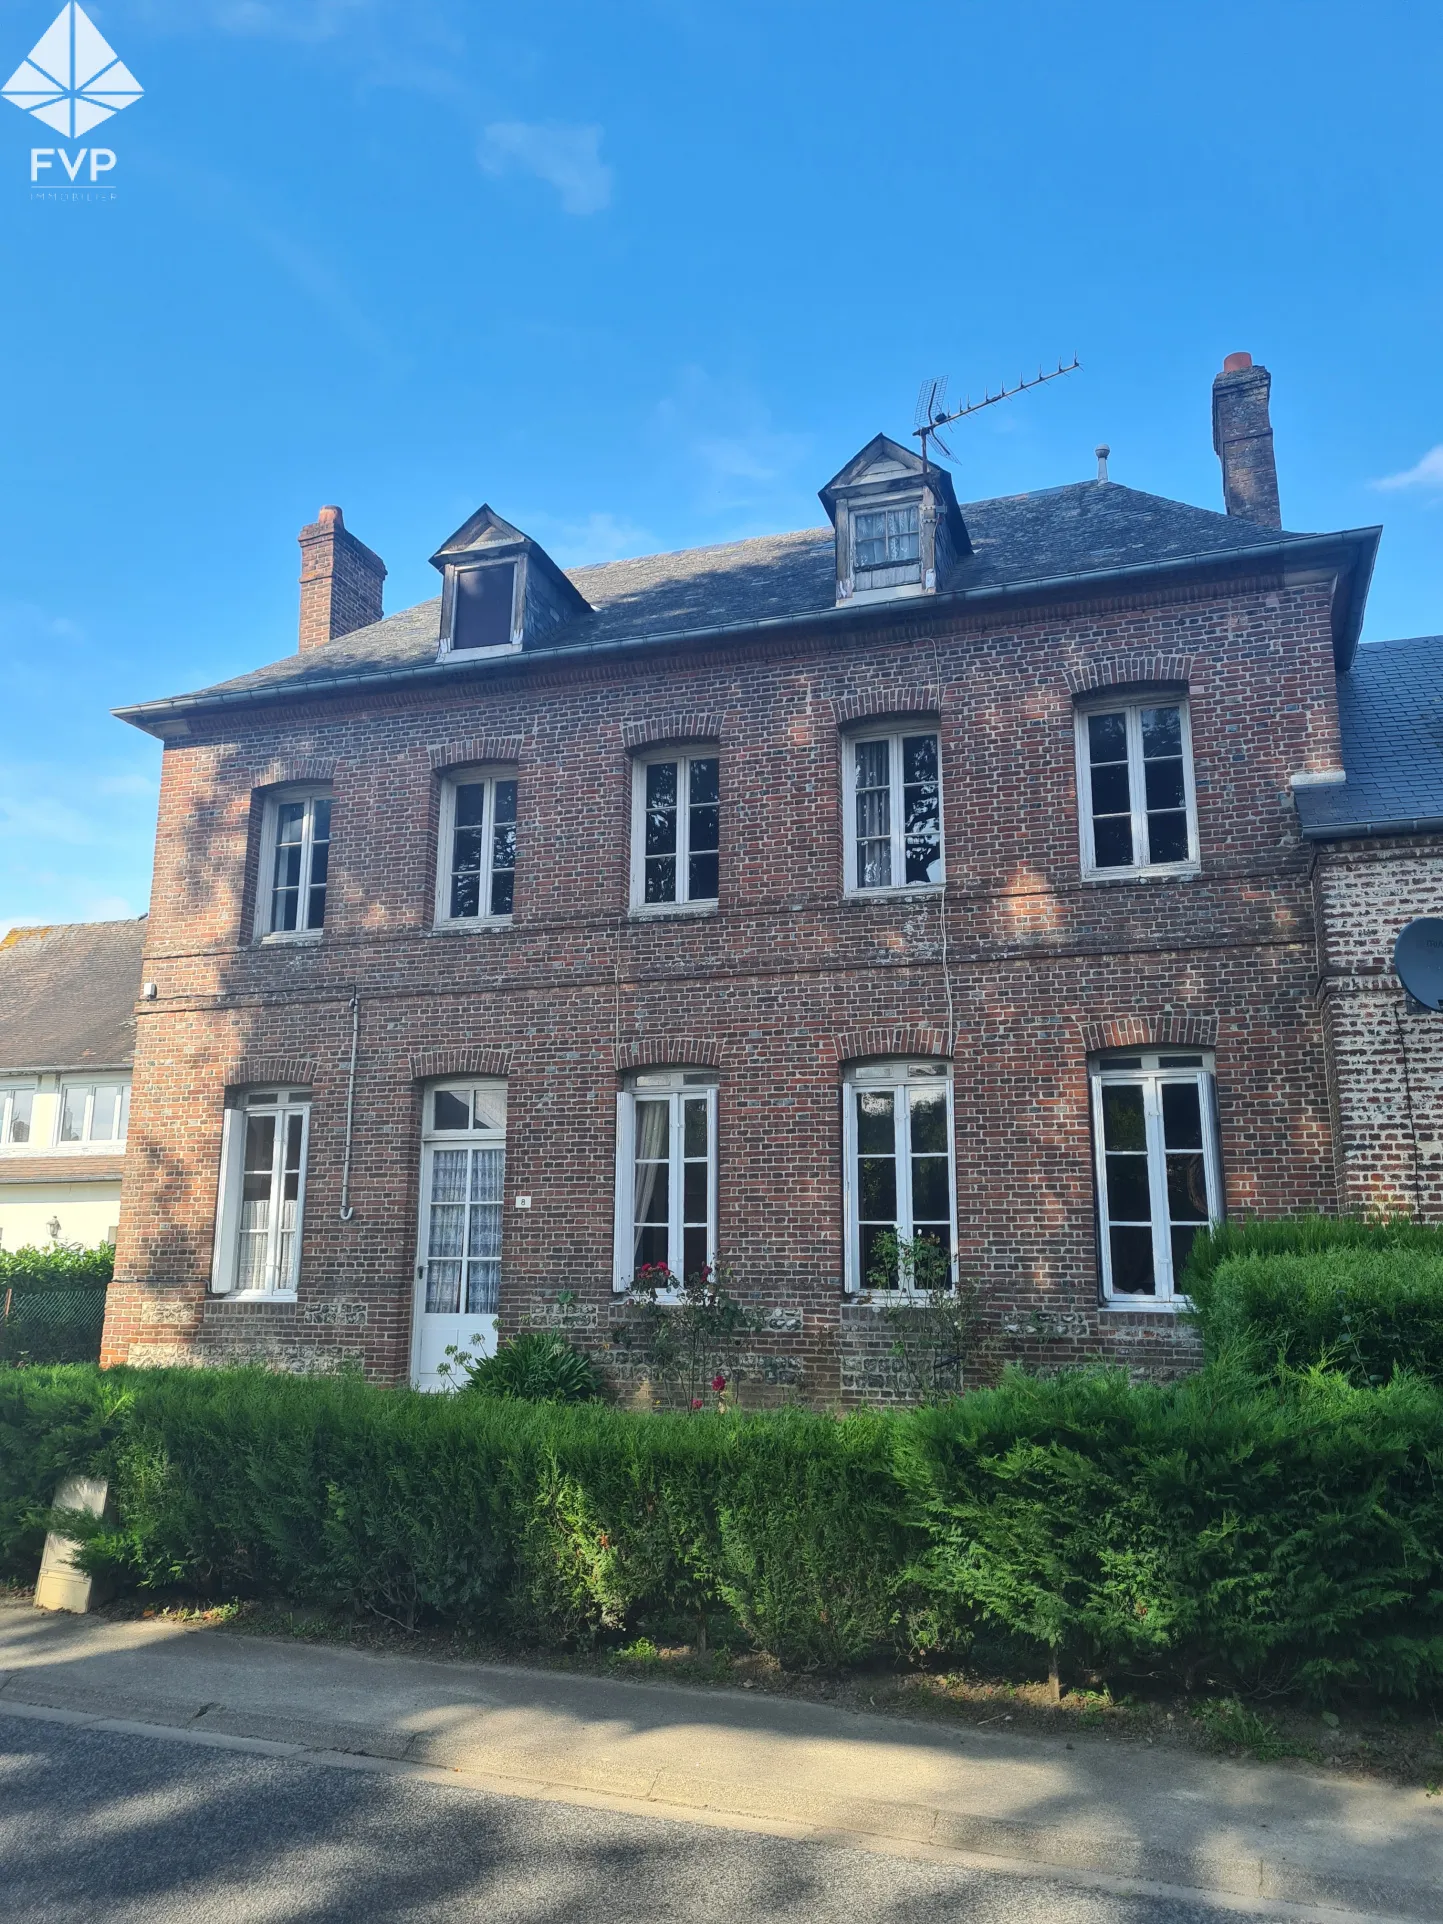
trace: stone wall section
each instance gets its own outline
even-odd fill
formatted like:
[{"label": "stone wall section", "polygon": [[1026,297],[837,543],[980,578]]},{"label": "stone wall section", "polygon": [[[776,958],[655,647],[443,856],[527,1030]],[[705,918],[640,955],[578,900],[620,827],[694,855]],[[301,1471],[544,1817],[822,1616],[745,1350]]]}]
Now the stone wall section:
[{"label": "stone wall section", "polygon": [[1353,1211],[1405,1211],[1424,1221],[1443,1222],[1443,1017],[1412,1003],[1393,971],[1393,947],[1400,929],[1413,918],[1443,914],[1443,838],[1410,836],[1322,845],[1314,886],[1320,949],[1319,995],[1328,1039],[1341,1207]]}]

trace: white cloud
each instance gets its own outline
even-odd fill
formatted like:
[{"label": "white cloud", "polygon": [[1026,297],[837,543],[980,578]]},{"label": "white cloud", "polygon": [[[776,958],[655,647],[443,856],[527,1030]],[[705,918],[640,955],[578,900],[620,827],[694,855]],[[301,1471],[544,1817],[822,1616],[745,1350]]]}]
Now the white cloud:
[{"label": "white cloud", "polygon": [[603,129],[598,125],[510,122],[491,123],[485,130],[478,157],[483,171],[495,178],[517,170],[534,175],[558,191],[564,211],[580,216],[598,212],[610,204],[614,171],[601,160],[599,150]]},{"label": "white cloud", "polygon": [[1430,450],[1410,469],[1373,481],[1370,485],[1378,490],[1389,491],[1417,490],[1428,491],[1443,491],[1443,444],[1437,444]]}]

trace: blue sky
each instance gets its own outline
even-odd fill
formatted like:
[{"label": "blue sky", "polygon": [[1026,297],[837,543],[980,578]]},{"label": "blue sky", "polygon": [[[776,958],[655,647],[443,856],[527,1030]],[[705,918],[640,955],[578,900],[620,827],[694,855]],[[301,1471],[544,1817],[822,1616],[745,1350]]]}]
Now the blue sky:
[{"label": "blue sky", "polygon": [[[88,11],[144,88],[144,99],[79,140],[115,150],[114,199],[32,200],[29,151],[60,137],[0,101],[0,361],[5,389],[0,455],[0,924],[139,913],[147,903],[159,746],[109,718],[111,705],[197,686],[290,652],[296,632],[297,530],[329,501],[389,564],[388,610],[434,591],[427,555],[485,498],[570,563],[817,524],[816,489],[878,428],[906,435],[922,378],[947,372],[955,394],[1078,352],[1084,371],[984,414],[958,432],[963,499],[1084,479],[1105,439],[1116,481],[1220,507],[1208,388],[1225,352],[1244,348],[1270,367],[1285,525],[1305,529],[1387,524],[1367,633],[1376,638],[1443,630],[1443,278],[1437,112],[1443,80],[1443,17],[1434,0],[1242,0],[914,5],[667,0],[504,7],[434,0],[98,0]],[[59,0],[0,0],[0,79],[50,26]]]}]

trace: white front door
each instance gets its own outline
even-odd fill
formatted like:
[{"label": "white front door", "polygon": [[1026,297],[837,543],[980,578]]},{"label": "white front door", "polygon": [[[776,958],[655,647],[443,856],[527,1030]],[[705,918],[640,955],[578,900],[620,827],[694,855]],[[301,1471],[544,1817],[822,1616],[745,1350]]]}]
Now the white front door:
[{"label": "white front door", "polygon": [[[465,1377],[445,1353],[450,1346],[476,1357],[494,1354],[497,1340],[505,1150],[506,1088],[504,1083],[449,1082],[428,1088],[425,1099],[419,1234],[413,1326],[412,1381],[417,1388],[432,1390],[463,1385]],[[449,1379],[438,1372],[449,1360],[454,1365]]]}]

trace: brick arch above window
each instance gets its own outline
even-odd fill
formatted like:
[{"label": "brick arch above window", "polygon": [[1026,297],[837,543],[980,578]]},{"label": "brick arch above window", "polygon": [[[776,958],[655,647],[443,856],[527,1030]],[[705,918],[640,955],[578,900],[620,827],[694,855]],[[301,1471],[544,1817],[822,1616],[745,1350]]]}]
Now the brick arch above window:
[{"label": "brick arch above window", "polygon": [[654,716],[623,722],[621,726],[623,746],[628,753],[659,744],[695,742],[719,742],[723,734],[723,718],[719,712],[688,712]]},{"label": "brick arch above window", "polygon": [[427,753],[431,768],[437,772],[450,768],[489,763],[512,763],[521,760],[525,738],[520,735],[479,735],[474,737],[428,745]]},{"label": "brick arch above window", "polygon": [[1167,684],[1189,686],[1193,678],[1195,657],[1189,654],[1127,653],[1096,658],[1067,669],[1065,675],[1067,686],[1074,697],[1137,684]]},{"label": "brick arch above window", "polygon": [[224,1085],[229,1089],[281,1086],[309,1087],[319,1079],[321,1065],[317,1059],[294,1056],[275,1055],[246,1057],[231,1062],[224,1070]]},{"label": "brick arch above window", "polygon": [[274,760],[256,773],[252,787],[259,789],[302,783],[328,783],[333,780],[336,765],[333,759],[312,757],[294,757]]},{"label": "brick arch above window", "polygon": [[829,1040],[837,1065],[874,1058],[921,1056],[951,1058],[954,1052],[953,1042],[944,1029],[915,1024],[911,1025],[880,1025],[833,1035]]},{"label": "brick arch above window", "polygon": [[618,1072],[623,1073],[647,1067],[697,1067],[720,1068],[723,1063],[723,1045],[717,1037],[670,1037],[624,1037],[615,1045],[615,1064]]},{"label": "brick arch above window", "polygon": [[454,1047],[414,1053],[408,1058],[412,1081],[425,1081],[449,1077],[472,1076],[505,1078],[511,1071],[512,1052],[509,1047],[492,1045]]},{"label": "brick arch above window", "polygon": [[837,727],[843,727],[873,719],[910,716],[939,716],[941,704],[939,688],[934,684],[911,685],[869,689],[850,695],[833,699],[831,705]]},{"label": "brick arch above window", "polygon": [[1218,1021],[1217,1014],[1173,1011],[1159,1014],[1142,1014],[1086,1020],[1081,1024],[1084,1047],[1088,1053],[1146,1047],[1211,1048],[1216,1044]]}]

